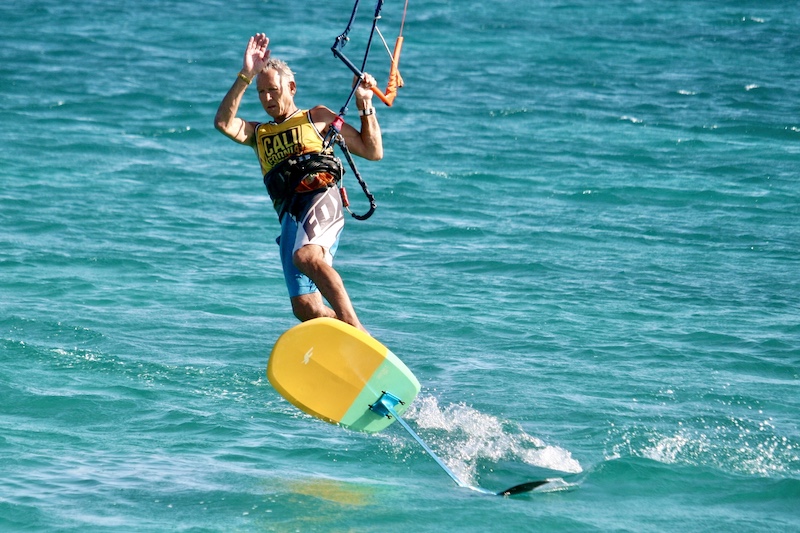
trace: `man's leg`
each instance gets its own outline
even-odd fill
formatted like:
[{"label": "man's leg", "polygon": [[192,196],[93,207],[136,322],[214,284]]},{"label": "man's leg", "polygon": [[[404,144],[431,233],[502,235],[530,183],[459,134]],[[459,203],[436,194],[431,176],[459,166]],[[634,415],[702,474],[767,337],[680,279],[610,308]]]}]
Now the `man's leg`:
[{"label": "man's leg", "polygon": [[319,291],[296,296],[290,298],[293,313],[298,320],[305,321],[321,317],[337,318],[336,313],[325,304]]},{"label": "man's leg", "polygon": [[[367,332],[361,324],[352,305],[341,278],[334,268],[325,261],[324,250],[320,245],[308,244],[298,249],[293,256],[293,262],[297,269],[313,281],[325,299],[331,306],[336,318]],[[317,293],[315,299],[313,294],[304,295],[292,298],[293,309],[297,317],[303,320],[301,315],[313,318],[321,316],[330,316],[331,310],[326,307]]]}]

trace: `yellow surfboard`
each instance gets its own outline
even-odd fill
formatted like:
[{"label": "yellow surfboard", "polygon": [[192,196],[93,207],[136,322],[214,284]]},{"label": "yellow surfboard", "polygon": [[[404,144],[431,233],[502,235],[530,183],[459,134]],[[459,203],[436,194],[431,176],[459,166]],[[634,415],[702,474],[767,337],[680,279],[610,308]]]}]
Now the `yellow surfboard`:
[{"label": "yellow surfboard", "polygon": [[395,420],[375,412],[370,409],[386,391],[401,401],[394,408],[398,415],[403,413],[419,393],[420,383],[400,359],[378,341],[354,327],[333,318],[317,318],[294,326],[279,337],[272,350],[267,367],[267,376],[274,388],[291,403],[303,411],[328,422],[352,429],[371,433],[381,431]]}]

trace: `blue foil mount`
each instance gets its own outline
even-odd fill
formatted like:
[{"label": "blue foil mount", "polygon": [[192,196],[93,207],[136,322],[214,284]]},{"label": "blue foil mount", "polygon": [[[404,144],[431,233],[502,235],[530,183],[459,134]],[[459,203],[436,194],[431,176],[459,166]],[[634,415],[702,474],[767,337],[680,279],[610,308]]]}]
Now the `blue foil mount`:
[{"label": "blue foil mount", "polygon": [[370,405],[370,410],[382,416],[399,418],[394,411],[395,406],[403,403],[401,400],[392,394],[384,391],[382,395],[375,404]]}]

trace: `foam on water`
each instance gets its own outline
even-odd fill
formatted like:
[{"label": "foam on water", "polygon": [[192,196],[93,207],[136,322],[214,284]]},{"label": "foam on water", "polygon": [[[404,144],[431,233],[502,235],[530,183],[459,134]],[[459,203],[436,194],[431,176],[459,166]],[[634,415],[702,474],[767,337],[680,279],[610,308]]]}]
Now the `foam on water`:
[{"label": "foam on water", "polygon": [[636,427],[619,430],[613,427],[609,432],[609,441],[612,445],[607,458],[613,459],[625,456],[644,457],[667,464],[680,464],[698,466],[709,466],[731,473],[769,477],[792,477],[797,475],[800,464],[800,455],[797,442],[787,436],[778,434],[770,419],[755,420],[739,419],[731,416],[716,420],[709,417],[687,422],[681,422],[676,430],[669,432],[659,429]]},{"label": "foam on water", "polygon": [[442,459],[460,478],[477,484],[478,466],[481,462],[519,461],[529,465],[572,474],[583,472],[579,462],[573,458],[570,452],[558,447],[548,445],[541,440],[525,433],[519,425],[481,412],[463,403],[440,407],[436,397],[423,395],[412,404],[405,416],[414,421],[421,430],[434,430],[430,441],[434,449],[440,449]]}]

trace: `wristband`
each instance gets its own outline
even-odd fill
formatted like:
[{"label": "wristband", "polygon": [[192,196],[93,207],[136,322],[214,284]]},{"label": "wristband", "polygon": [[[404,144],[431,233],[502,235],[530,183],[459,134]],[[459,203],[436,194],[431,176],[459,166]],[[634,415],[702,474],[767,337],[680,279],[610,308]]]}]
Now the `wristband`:
[{"label": "wristband", "polygon": [[252,83],[252,79],[248,77],[244,74],[241,72],[238,73],[238,78],[245,82],[248,86],[249,85]]},{"label": "wristband", "polygon": [[362,110],[359,110],[358,113],[361,117],[373,115],[375,114],[375,108],[373,107],[369,107]]}]

